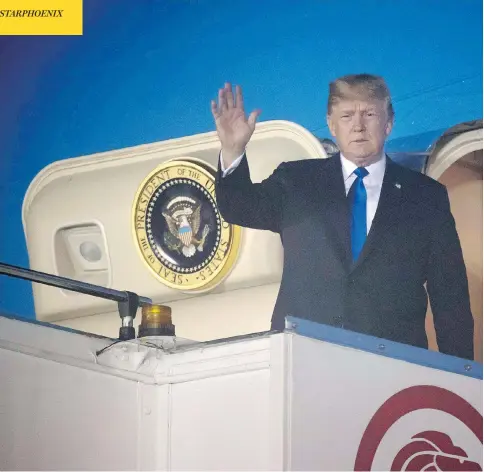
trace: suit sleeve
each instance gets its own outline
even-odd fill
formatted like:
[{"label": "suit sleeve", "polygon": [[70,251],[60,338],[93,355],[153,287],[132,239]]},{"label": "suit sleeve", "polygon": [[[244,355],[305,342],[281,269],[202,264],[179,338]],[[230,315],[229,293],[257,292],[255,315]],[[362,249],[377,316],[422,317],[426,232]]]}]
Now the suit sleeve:
[{"label": "suit sleeve", "polygon": [[433,315],[439,349],[442,353],[468,359],[474,359],[473,350],[473,340],[474,322],[470,307],[470,301],[467,274],[460,242],[451,210],[447,191],[445,187],[441,187],[436,215],[436,222],[430,247],[427,277],[427,288]]},{"label": "suit sleeve", "polygon": [[215,190],[218,208],[225,221],[239,226],[263,230],[269,230],[280,234],[285,198],[285,168],[283,163],[266,179],[259,183],[251,182],[249,167],[245,153],[240,163],[230,174],[223,177],[219,161]]}]

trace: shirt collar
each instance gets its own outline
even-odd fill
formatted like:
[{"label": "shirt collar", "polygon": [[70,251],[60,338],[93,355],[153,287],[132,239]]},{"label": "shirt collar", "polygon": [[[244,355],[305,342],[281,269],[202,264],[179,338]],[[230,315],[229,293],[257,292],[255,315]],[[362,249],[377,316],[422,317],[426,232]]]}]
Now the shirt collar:
[{"label": "shirt collar", "polygon": [[[386,165],[386,157],[384,152],[382,152],[382,155],[379,160],[375,162],[370,165],[365,167],[372,176],[383,179],[384,174]],[[351,176],[354,171],[358,166],[346,158],[340,152],[340,158],[342,167],[344,182]]]}]

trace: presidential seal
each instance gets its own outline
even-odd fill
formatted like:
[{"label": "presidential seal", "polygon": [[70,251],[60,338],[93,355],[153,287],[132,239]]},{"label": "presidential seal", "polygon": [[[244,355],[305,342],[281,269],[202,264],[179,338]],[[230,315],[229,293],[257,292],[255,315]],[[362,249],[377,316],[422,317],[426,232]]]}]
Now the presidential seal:
[{"label": "presidential seal", "polygon": [[142,183],[135,198],[132,217],[135,241],[141,256],[155,277],[167,286],[185,291],[204,291],[217,285],[228,274],[236,259],[239,247],[241,228],[224,221],[218,210],[215,197],[215,182],[216,170],[205,163],[194,159],[187,158],[171,160],[157,167]]}]

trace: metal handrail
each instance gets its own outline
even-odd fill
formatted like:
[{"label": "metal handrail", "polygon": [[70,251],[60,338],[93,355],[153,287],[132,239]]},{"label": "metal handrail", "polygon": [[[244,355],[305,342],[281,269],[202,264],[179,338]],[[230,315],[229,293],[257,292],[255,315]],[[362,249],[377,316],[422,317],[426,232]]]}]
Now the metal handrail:
[{"label": "metal handrail", "polygon": [[[3,263],[0,263],[0,273],[14,277],[32,281],[68,290],[114,301],[119,302],[126,302],[128,298],[127,292],[117,290],[103,287],[92,284],[71,279],[37,271]],[[139,296],[139,306],[152,305],[152,300],[146,297]]]},{"label": "metal handrail", "polygon": [[100,286],[72,279],[51,274],[24,268],[0,262],[0,275],[5,275],[72,291],[96,297],[114,301],[118,303],[118,310],[123,323],[120,329],[120,338],[129,339],[134,337],[133,321],[136,315],[137,308],[148,305],[152,305],[152,299],[127,291],[121,291]]}]

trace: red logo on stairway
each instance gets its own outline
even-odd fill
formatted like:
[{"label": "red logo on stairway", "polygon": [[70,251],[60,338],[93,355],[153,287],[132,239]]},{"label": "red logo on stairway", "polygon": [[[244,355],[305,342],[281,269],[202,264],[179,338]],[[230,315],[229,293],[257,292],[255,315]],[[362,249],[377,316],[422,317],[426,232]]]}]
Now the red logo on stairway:
[{"label": "red logo on stairway", "polygon": [[478,463],[469,461],[466,452],[461,448],[455,446],[449,436],[443,433],[435,431],[426,431],[412,436],[412,441],[401,449],[395,458],[391,467],[391,471],[481,471],[482,469]]},{"label": "red logo on stairway", "polygon": [[[463,398],[448,390],[434,386],[414,386],[401,391],[389,398],[378,410],[370,421],[361,440],[356,457],[354,471],[367,471],[371,470],[377,449],[388,431],[399,419],[410,413],[425,409],[441,411],[456,418],[470,430],[482,444],[483,438],[483,420],[481,414]],[[482,470],[479,464],[470,460],[462,444],[454,444],[450,437],[442,432],[434,431],[424,431],[408,438],[408,443],[396,455],[391,466],[391,470],[410,471],[424,470],[429,471],[467,471]]]}]

